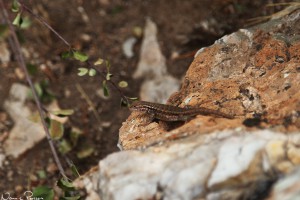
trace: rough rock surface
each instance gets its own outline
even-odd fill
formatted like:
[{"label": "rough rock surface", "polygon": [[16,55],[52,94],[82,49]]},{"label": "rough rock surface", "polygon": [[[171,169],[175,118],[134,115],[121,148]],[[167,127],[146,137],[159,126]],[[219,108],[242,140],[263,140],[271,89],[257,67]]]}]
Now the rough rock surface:
[{"label": "rough rock surface", "polygon": [[[296,199],[300,198],[296,191],[300,184],[293,176],[299,177],[299,171],[293,171],[300,166],[300,102],[300,84],[300,9],[296,9],[286,15],[249,29],[243,29],[219,39],[214,45],[199,50],[185,77],[181,90],[170,97],[169,103],[180,107],[189,106],[201,106],[237,115],[234,120],[204,116],[198,116],[190,121],[170,131],[166,131],[163,126],[155,122],[145,125],[145,118],[135,112],[129,117],[120,130],[120,146],[127,151],[115,153],[100,161],[98,172],[94,174],[98,181],[92,188],[93,194],[97,193],[103,199],[206,199],[210,200],[259,199]],[[290,173],[286,178],[281,178]]]},{"label": "rough rock surface", "polygon": [[300,97],[299,85],[300,81],[300,41],[299,37],[300,29],[299,9],[282,19],[277,19],[250,29],[242,29],[232,34],[225,36],[217,41],[212,46],[199,50],[185,77],[181,90],[169,99],[169,103],[182,107],[187,106],[201,106],[237,115],[236,119],[232,120],[200,116],[181,127],[167,134],[157,123],[152,123],[147,126],[141,125],[144,119],[137,117],[136,113],[132,114],[120,129],[120,143],[124,149],[134,149],[148,145],[154,142],[164,141],[167,135],[179,137],[197,133],[208,133],[212,131],[244,126],[251,127],[270,128],[285,132],[300,130],[300,105],[299,101]]},{"label": "rough rock surface", "polygon": [[298,168],[289,174],[285,177],[279,180],[275,185],[270,198],[268,199],[273,200],[288,200],[299,199],[300,193],[299,195],[300,187],[300,181],[299,183],[300,177],[300,168]]},{"label": "rough rock surface", "polygon": [[135,151],[125,151],[111,155],[99,163],[100,174],[99,183],[103,199],[150,199],[158,197],[162,195],[164,199],[174,200],[175,199],[193,199],[197,197],[206,197],[206,199],[249,199],[255,195],[262,197],[268,194],[268,190],[273,182],[281,175],[292,171],[296,165],[300,164],[299,143],[300,145],[300,134],[292,134],[286,135],[266,130],[249,132],[244,130],[229,130],[221,132],[216,132],[205,135],[197,135],[180,140],[166,145],[155,147],[151,147],[143,152]]}]

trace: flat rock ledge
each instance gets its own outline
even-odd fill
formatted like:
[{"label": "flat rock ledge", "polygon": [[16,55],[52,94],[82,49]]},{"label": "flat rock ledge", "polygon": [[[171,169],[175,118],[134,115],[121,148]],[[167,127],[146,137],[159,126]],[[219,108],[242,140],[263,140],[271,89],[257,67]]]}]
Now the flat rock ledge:
[{"label": "flat rock ledge", "polygon": [[236,115],[235,119],[231,120],[209,116],[198,116],[185,124],[169,131],[164,130],[161,125],[155,122],[145,125],[144,120],[138,113],[132,113],[120,129],[119,138],[119,145],[124,151],[112,154],[99,162],[99,167],[77,181],[77,186],[86,188],[88,195],[87,199],[117,200],[152,199],[180,200],[201,199],[213,200],[258,199],[280,200],[295,199],[300,199],[300,89],[300,8],[295,6],[283,15],[266,23],[247,29],[243,29],[217,40],[214,45],[199,50],[184,79],[181,90],[170,97],[169,103],[180,107],[189,106],[201,106]]}]

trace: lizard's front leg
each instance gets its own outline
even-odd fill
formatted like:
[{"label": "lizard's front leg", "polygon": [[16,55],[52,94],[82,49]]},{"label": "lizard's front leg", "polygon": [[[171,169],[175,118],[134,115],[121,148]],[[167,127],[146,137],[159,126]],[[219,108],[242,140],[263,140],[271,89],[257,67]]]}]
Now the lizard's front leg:
[{"label": "lizard's front leg", "polygon": [[155,114],[153,113],[146,112],[140,111],[136,111],[132,113],[131,118],[136,120],[137,124],[139,124],[139,126],[145,126],[151,123],[151,121],[152,123],[155,117]]}]

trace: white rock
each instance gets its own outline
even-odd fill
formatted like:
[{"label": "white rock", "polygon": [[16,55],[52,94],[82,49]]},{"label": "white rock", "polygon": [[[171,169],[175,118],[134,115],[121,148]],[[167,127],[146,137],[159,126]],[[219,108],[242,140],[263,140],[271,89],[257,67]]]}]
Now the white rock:
[{"label": "white rock", "polygon": [[0,168],[2,168],[6,157],[4,154],[0,153]]},{"label": "white rock", "polygon": [[156,35],[157,33],[157,28],[155,23],[148,18],[146,22],[146,24],[144,32],[144,37],[142,43],[140,54],[140,58],[137,69],[134,73],[133,77],[135,78],[148,77],[148,78],[165,75],[167,71],[166,64],[166,60],[161,51],[158,43]]},{"label": "white rock", "polygon": [[[300,135],[296,133],[289,137],[282,133],[277,133],[270,130],[261,130],[249,132],[240,128],[239,132],[232,130],[221,131],[208,134],[209,135],[200,135],[185,139],[178,142],[150,148],[143,152],[137,151],[125,151],[118,153],[114,153],[99,163],[99,195],[104,199],[122,199],[126,200],[137,199],[149,199],[161,192],[165,200],[172,200],[176,199],[185,200],[193,199],[205,195],[211,199],[216,199],[226,191],[216,189],[215,185],[228,181],[228,193],[232,190],[238,190],[242,192],[241,185],[246,191],[245,183],[231,186],[229,181],[237,177],[243,177],[245,181],[252,175],[258,179],[262,176],[262,181],[266,181],[265,178],[278,163],[269,161],[266,146],[271,142],[281,140],[292,143],[289,139],[293,137],[293,142],[299,140]],[[247,174],[249,168],[255,170]],[[259,163],[254,166],[253,163]],[[250,182],[254,180],[249,179]]]},{"label": "white rock", "polygon": [[3,146],[6,155],[12,155],[13,157],[17,157],[23,153],[27,150],[31,148],[38,142],[42,140],[45,136],[44,130],[41,124],[36,123],[30,120],[29,118],[32,114],[28,107],[24,105],[26,98],[28,94],[29,90],[26,86],[16,83],[12,85],[7,101],[5,101],[4,106],[5,109],[9,114],[15,123],[15,124]]},{"label": "white rock", "polygon": [[0,42],[0,63],[7,64],[10,60],[10,55],[11,57],[10,51],[9,51],[7,46],[6,43],[2,42]]},{"label": "white rock", "polygon": [[149,19],[147,19],[145,28],[144,33],[144,37],[141,48],[140,58],[137,69],[132,76],[135,78],[145,78],[145,80],[142,84],[141,89],[140,96],[142,100],[154,102],[165,103],[171,94],[178,90],[180,83],[177,79],[170,75],[167,71],[166,60],[161,51],[156,36],[157,32],[157,28],[154,22]]},{"label": "white rock", "polygon": [[156,77],[155,79],[147,80],[142,84],[140,92],[140,98],[145,101],[153,102],[166,103],[171,94],[179,90],[179,81],[173,77],[169,75],[165,75],[164,77]]},{"label": "white rock", "polygon": [[137,39],[133,37],[129,37],[131,38],[126,39],[122,46],[123,51],[124,55],[128,58],[132,58],[134,55],[133,49],[134,45],[137,41]]},{"label": "white rock", "polygon": [[219,152],[218,157],[218,163],[209,180],[208,185],[210,187],[218,183],[220,183],[232,177],[234,177],[240,174],[244,171],[248,169],[250,164],[258,152],[258,151],[262,149],[267,142],[263,140],[251,135],[249,135],[243,138],[239,137],[233,137],[227,140],[222,145]]},{"label": "white rock", "polygon": [[298,169],[291,173],[285,177],[279,180],[274,187],[272,193],[271,197],[268,199],[273,200],[293,200],[300,199],[300,192],[299,194],[300,188],[300,182],[299,184],[300,176],[300,168],[298,168]]}]

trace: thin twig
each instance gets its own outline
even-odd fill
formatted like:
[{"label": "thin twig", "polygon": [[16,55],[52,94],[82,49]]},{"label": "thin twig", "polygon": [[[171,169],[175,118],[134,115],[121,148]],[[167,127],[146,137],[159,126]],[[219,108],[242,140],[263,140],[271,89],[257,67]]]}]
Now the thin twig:
[{"label": "thin twig", "polygon": [[11,42],[12,48],[14,51],[14,55],[15,53],[19,65],[24,72],[25,73],[26,79],[32,91],[34,98],[41,120],[47,138],[53,155],[56,163],[62,176],[67,180],[64,170],[61,163],[59,159],[55,148],[48,129],[47,125],[45,121],[45,115],[42,109],[42,106],[40,101],[37,95],[37,93],[35,89],[29,74],[26,67],[25,61],[23,55],[21,51],[21,47],[19,42],[14,28],[10,20],[9,19],[5,6],[2,0],[0,0],[0,2],[2,10],[2,14],[5,21],[8,25],[11,33],[12,38]]},{"label": "thin twig", "polygon": [[123,91],[116,85],[116,83],[110,80],[108,80],[106,79],[106,75],[105,73],[101,71],[93,65],[91,61],[87,60],[89,61],[86,61],[89,67],[90,68],[95,69],[100,75],[103,79],[108,81],[119,93],[121,97],[121,98],[125,100],[128,105],[129,102],[128,97],[124,95]]},{"label": "thin twig", "polygon": [[69,48],[70,50],[71,48],[71,44],[65,39],[54,29],[41,17],[38,15],[37,15],[28,7],[22,2],[21,1],[19,2],[22,8],[29,13],[41,23],[54,33],[57,37],[63,41]]},{"label": "thin twig", "polygon": [[[71,44],[56,31],[41,17],[40,16],[35,14],[29,7],[25,5],[23,1],[19,1],[20,4],[22,8],[30,14],[51,31],[60,39],[64,42],[69,49],[70,50],[72,50],[72,48]],[[129,102],[128,97],[125,95],[124,94],[122,90],[118,87],[116,83],[111,80],[107,80],[119,93],[122,99],[125,100],[128,105]],[[99,70],[88,60],[86,62],[90,68],[92,68],[96,70],[101,76],[105,81],[106,79],[106,74],[103,72]]]}]

